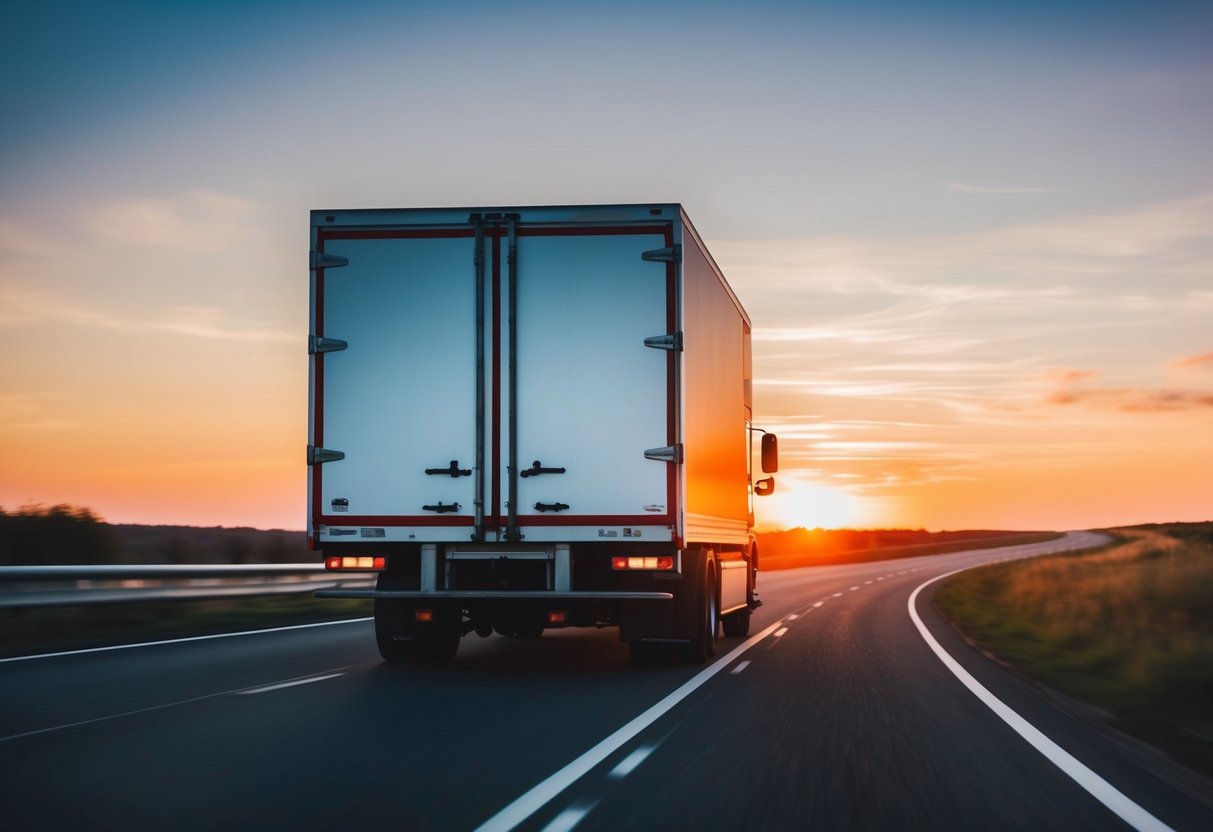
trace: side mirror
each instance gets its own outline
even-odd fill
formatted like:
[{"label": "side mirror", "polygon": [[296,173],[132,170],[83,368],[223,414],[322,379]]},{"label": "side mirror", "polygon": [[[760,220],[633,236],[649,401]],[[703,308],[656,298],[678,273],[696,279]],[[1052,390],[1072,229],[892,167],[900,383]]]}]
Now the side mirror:
[{"label": "side mirror", "polygon": [[754,482],[754,491],[757,496],[769,496],[775,492],[775,481],[773,477],[769,477]]},{"label": "side mirror", "polygon": [[774,473],[778,471],[778,442],[776,434],[766,433],[762,435],[761,448],[761,465],[763,473]]}]

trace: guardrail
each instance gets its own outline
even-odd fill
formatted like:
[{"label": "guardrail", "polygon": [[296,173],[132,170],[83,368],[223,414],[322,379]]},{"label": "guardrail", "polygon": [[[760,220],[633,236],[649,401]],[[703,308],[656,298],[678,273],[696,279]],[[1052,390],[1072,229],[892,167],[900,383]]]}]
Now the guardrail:
[{"label": "guardrail", "polygon": [[322,589],[374,587],[375,575],[327,579],[323,564],[256,564],[222,565],[193,564],[111,565],[90,565],[0,566],[0,609],[14,609],[95,604],[129,603],[143,601],[179,601],[310,593]]}]

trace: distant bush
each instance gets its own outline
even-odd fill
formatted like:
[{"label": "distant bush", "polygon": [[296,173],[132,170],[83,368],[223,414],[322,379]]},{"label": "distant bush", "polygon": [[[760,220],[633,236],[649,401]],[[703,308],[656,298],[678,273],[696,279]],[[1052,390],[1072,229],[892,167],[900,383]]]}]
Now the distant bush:
[{"label": "distant bush", "polygon": [[0,565],[33,565],[115,563],[119,561],[120,551],[111,527],[89,509],[61,504],[53,506],[28,505],[10,512],[0,506]]}]

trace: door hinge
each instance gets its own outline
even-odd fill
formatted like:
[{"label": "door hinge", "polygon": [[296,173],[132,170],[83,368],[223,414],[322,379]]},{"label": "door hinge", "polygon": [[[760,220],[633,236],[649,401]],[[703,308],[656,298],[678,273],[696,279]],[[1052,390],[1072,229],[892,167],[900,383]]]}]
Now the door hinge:
[{"label": "door hinge", "polygon": [[533,507],[540,512],[553,511],[558,512],[566,510],[570,507],[568,504],[560,503],[560,502],[548,504],[549,503],[536,502]]},{"label": "door hinge", "polygon": [[345,458],[344,452],[308,445],[308,465],[316,465],[341,460]]},{"label": "door hinge", "polygon": [[643,260],[661,262],[678,263],[682,263],[682,247],[680,243],[667,247],[645,251],[641,255]]},{"label": "door hinge", "polygon": [[313,354],[338,351],[347,349],[348,343],[343,340],[312,335],[309,335],[309,341],[308,348],[309,354]]},{"label": "door hinge", "polygon": [[683,332],[676,332],[671,334],[649,337],[644,339],[644,346],[664,350],[680,352],[683,350]]},{"label": "door hinge", "polygon": [[343,256],[313,251],[310,254],[310,269],[315,270],[319,269],[334,268],[349,265],[349,259]]},{"label": "door hinge", "polygon": [[674,445],[646,450],[644,453],[645,458],[653,460],[681,464],[684,460],[683,444],[679,443]]}]

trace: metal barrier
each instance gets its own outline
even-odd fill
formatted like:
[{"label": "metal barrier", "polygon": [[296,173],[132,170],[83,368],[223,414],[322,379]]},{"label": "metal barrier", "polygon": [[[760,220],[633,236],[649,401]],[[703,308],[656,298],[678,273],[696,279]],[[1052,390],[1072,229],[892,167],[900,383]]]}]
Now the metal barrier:
[{"label": "metal barrier", "polygon": [[344,577],[340,580],[326,579],[323,564],[250,564],[228,565],[186,564],[156,564],[152,565],[78,565],[0,566],[0,609],[9,609],[161,601],[179,601],[310,593],[322,589],[374,587],[375,576]]}]

